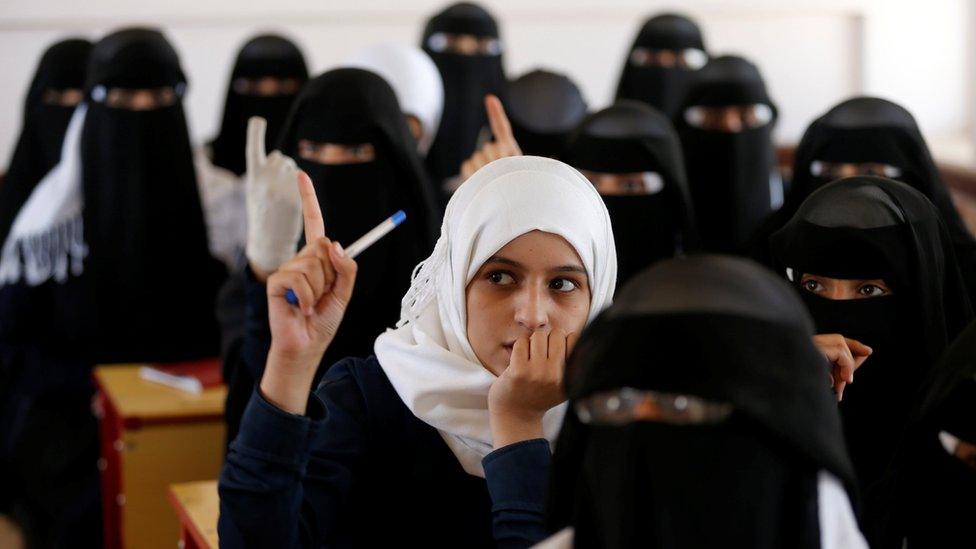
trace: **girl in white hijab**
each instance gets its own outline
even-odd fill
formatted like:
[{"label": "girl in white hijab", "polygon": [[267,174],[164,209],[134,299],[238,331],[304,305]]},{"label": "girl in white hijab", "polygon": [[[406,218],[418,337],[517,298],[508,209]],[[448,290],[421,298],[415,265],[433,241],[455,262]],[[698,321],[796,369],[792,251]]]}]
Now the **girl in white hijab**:
[{"label": "girl in white hijab", "polygon": [[[577,333],[611,302],[616,278],[616,257],[609,217],[600,196],[580,173],[557,160],[535,157],[508,157],[492,162],[475,173],[451,198],[434,252],[416,270],[397,327],[376,339],[376,357],[346,359],[333,366],[310,397],[313,375],[342,318],[355,280],[356,264],[326,237],[310,181],[299,175],[308,245],[267,280],[272,341],[264,376],[245,413],[237,439],[232,443],[220,482],[221,510],[219,527],[222,546],[356,546],[405,545],[483,547],[528,545],[545,537],[543,511],[552,443],[563,415],[562,370]],[[298,296],[299,306],[289,306],[284,297],[289,288]]]}]

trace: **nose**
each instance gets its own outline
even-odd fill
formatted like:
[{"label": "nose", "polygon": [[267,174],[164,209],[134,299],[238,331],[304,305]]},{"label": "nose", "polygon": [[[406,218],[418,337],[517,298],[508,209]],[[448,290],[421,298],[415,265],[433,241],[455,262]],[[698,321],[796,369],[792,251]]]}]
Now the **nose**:
[{"label": "nose", "polygon": [[839,173],[839,177],[850,177],[860,175],[860,169],[857,164],[849,163],[840,164],[838,171]]},{"label": "nose", "polygon": [[520,292],[516,306],[515,319],[518,324],[531,332],[548,327],[550,322],[549,315],[550,301],[546,287],[540,284],[531,284]]},{"label": "nose", "polygon": [[729,132],[740,132],[743,128],[743,123],[741,115],[737,109],[730,107],[723,110],[723,125],[725,130]]},{"label": "nose", "polygon": [[132,95],[130,103],[130,108],[137,111],[144,110],[148,110],[154,108],[156,105],[156,99],[151,91],[144,90],[135,93]]}]

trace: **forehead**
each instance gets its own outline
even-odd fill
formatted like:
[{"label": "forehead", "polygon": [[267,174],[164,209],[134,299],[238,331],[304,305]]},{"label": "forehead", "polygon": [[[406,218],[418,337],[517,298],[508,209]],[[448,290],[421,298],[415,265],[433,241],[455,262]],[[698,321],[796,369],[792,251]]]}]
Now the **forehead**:
[{"label": "forehead", "polygon": [[554,266],[574,265],[582,266],[582,260],[573,246],[562,236],[552,233],[535,230],[516,237],[496,252],[492,257],[501,257],[518,262],[528,268],[546,268]]}]

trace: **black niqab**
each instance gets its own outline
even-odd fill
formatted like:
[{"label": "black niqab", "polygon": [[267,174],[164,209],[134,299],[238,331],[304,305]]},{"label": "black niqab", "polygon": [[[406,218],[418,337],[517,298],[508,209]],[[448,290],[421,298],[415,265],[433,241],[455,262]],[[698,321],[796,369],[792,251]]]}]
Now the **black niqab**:
[{"label": "black niqab", "polygon": [[[567,364],[566,385],[570,406],[555,448],[547,521],[551,530],[574,526],[576,547],[820,547],[817,496],[817,473],[824,468],[851,488],[854,476],[845,451],[839,419],[825,379],[826,362],[811,342],[812,324],[801,303],[786,283],[750,261],[724,256],[706,255],[663,261],[631,279],[607,310],[586,329]],[[643,422],[614,426],[585,424],[575,412],[574,404],[588,395],[623,387],[689,395],[733,405],[732,414],[721,423],[684,425]]]},{"label": "black niqab", "polygon": [[[789,222],[770,238],[775,260],[780,269],[792,269],[792,277],[817,326],[818,333],[839,333],[872,347],[873,352],[856,372],[854,383],[846,388],[840,406],[845,434],[860,486],[870,500],[876,499],[878,484],[892,460],[920,387],[939,355],[973,316],[948,232],[935,207],[922,194],[902,183],[877,177],[855,177],[838,180],[812,193]],[[799,287],[803,273],[845,279],[884,279],[892,291],[890,295],[854,300],[829,300]]]},{"label": "black niqab", "polygon": [[736,132],[728,132],[702,129],[689,125],[683,114],[677,118],[675,125],[681,138],[690,190],[703,246],[705,250],[738,253],[744,249],[755,231],[771,212],[770,189],[771,174],[775,168],[775,151],[771,137],[776,118],[776,110],[766,91],[765,84],[756,66],[741,57],[723,56],[711,60],[700,72],[681,109],[682,113],[695,106],[715,107],[762,104],[773,111],[773,118],[766,124]]},{"label": "black niqab", "polygon": [[261,78],[268,77],[297,80],[301,86],[309,78],[303,54],[294,43],[283,37],[275,35],[262,35],[249,40],[238,53],[228,86],[220,132],[211,144],[213,152],[213,163],[238,175],[245,173],[246,128],[250,116],[260,116],[267,120],[266,147],[269,151],[277,145],[278,138],[297,92],[293,94],[284,94],[267,97],[240,94],[234,90],[234,80],[241,78]]},{"label": "black niqab", "polygon": [[638,67],[631,64],[630,53],[636,48],[641,47],[653,50],[673,50],[679,52],[685,49],[705,50],[702,34],[697,24],[685,16],[674,14],[663,14],[647,19],[630,49],[621,74],[616,93],[616,99],[631,99],[641,101],[657,109],[673,120],[679,116],[681,106],[696,75],[696,71],[682,68],[648,67]]},{"label": "black niqab", "polygon": [[587,105],[577,85],[565,75],[543,70],[534,70],[523,75],[509,83],[506,110],[516,140],[524,154],[565,160],[569,135],[587,113]]},{"label": "black niqab", "polygon": [[224,270],[210,255],[185,117],[180,97],[174,104],[145,111],[112,108],[99,101],[109,88],[151,88],[171,86],[179,93],[187,86],[176,52],[161,33],[148,29],[127,29],[105,36],[92,50],[86,89],[87,112],[81,138],[82,175],[84,198],[84,236],[89,249],[84,276],[89,281],[95,302],[96,358],[99,362],[175,360],[217,355],[219,339],[213,310],[217,288]]},{"label": "black niqab", "polygon": [[47,90],[83,89],[88,57],[92,43],[83,39],[68,39],[56,43],[49,47],[42,56],[28,91],[25,101],[21,133],[0,189],[0,242],[5,242],[15,217],[40,180],[59,162],[64,135],[75,107],[46,104],[42,98]]},{"label": "black niqab", "polygon": [[486,94],[495,94],[506,102],[506,81],[501,52],[497,55],[464,55],[447,51],[434,51],[430,45],[430,38],[437,33],[468,34],[480,37],[500,38],[496,20],[484,8],[472,3],[461,2],[450,6],[431,18],[424,29],[421,48],[431,57],[441,74],[444,86],[444,107],[437,135],[426,158],[427,167],[436,185],[459,173],[461,165],[475,150],[480,132],[488,123],[483,101]]},{"label": "black niqab", "polygon": [[[430,253],[435,242],[439,220],[432,191],[425,177],[414,139],[411,135],[393,90],[380,76],[362,69],[344,68],[327,72],[309,81],[296,100],[282,133],[280,149],[312,178],[324,217],[326,234],[347,246],[399,209],[408,215],[402,225],[357,257],[359,267],[355,290],[341,327],[323,362],[326,366],[346,356],[367,356],[372,354],[373,342],[385,329],[394,325],[399,317],[400,301],[409,286],[413,268]],[[372,143],[376,151],[375,160],[359,164],[327,165],[304,159],[298,155],[298,142],[303,139],[319,142],[350,144]]]},{"label": "black niqab", "polygon": [[652,108],[636,101],[619,101],[614,105],[588,116],[573,134],[566,161],[578,169],[606,173],[654,172],[661,176],[664,186],[657,194],[602,197],[611,216],[618,259],[618,281],[622,283],[655,261],[698,248],[698,239],[678,137],[667,118]]}]

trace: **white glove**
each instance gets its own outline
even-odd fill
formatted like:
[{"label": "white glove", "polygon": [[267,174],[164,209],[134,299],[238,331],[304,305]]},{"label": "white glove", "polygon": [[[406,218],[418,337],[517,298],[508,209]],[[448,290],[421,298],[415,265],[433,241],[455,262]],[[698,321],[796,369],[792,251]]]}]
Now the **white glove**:
[{"label": "white glove", "polygon": [[266,120],[260,117],[250,117],[247,130],[245,192],[247,224],[246,256],[252,265],[264,271],[272,272],[295,255],[303,222],[301,204],[297,178],[298,168],[292,159],[276,150],[266,156],[265,145]]}]

